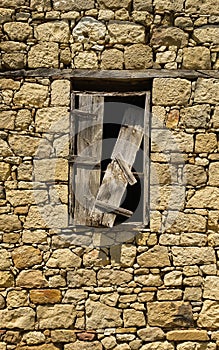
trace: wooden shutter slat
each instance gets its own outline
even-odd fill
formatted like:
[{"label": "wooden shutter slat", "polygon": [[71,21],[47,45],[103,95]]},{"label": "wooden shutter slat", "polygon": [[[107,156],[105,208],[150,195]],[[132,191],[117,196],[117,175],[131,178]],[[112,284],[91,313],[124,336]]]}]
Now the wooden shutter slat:
[{"label": "wooden shutter slat", "polygon": [[133,214],[133,212],[123,208],[119,207],[115,207],[106,203],[97,200],[95,203],[96,207],[101,208],[99,209],[104,209],[105,211],[112,212],[116,214],[123,215],[121,216],[131,217]]},{"label": "wooden shutter slat", "polygon": [[84,111],[82,110],[76,109],[72,111],[72,113],[74,117],[83,118],[92,118],[96,119],[98,118],[97,114]]},{"label": "wooden shutter slat", "polygon": [[69,155],[68,159],[70,163],[83,164],[89,166],[91,166],[100,167],[100,163],[98,159],[93,157],[81,157],[74,155],[70,156]]},{"label": "wooden shutter slat", "polygon": [[[141,144],[144,132],[144,114],[141,108],[134,107],[130,107],[125,113],[120,131],[111,157],[112,161],[108,166],[98,193],[96,200],[105,203],[111,207],[119,208],[128,183],[127,178],[116,160],[116,158],[122,157],[131,170],[134,163],[136,156]],[[96,214],[92,213],[94,216],[98,224],[103,226],[112,227],[115,221],[116,215],[111,213],[107,213],[103,210],[99,210],[98,216],[95,208]]]},{"label": "wooden shutter slat", "polygon": [[[103,121],[104,101],[104,97],[84,95],[83,94],[79,96],[79,110],[84,112],[87,115],[96,115],[98,118],[77,118],[77,131],[76,146],[77,156],[82,159],[88,158],[95,159],[95,162],[101,163],[102,147]],[[93,167],[89,168],[84,164],[78,164],[74,164],[75,172],[75,196],[74,219],[74,224],[85,225],[91,225],[91,213],[98,190],[100,186],[100,179],[101,177],[100,168]]]},{"label": "wooden shutter slat", "polygon": [[115,157],[117,158],[115,158],[124,174],[125,175],[127,180],[130,185],[134,185],[137,181],[135,177],[131,171],[128,165],[127,164],[122,158],[121,154],[120,154]]}]

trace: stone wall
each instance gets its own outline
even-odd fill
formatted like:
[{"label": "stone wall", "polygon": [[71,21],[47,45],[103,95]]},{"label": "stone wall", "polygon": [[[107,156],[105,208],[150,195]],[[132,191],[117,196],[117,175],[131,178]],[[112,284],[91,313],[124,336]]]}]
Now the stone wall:
[{"label": "stone wall", "polygon": [[218,49],[219,41],[219,6],[217,1],[211,0],[174,0],[78,0],[53,0],[2,0],[0,16],[0,66],[2,70],[10,70],[26,68],[52,67],[56,68],[121,69],[131,69],[160,68],[175,69],[179,68],[190,69],[219,69]]},{"label": "stone wall", "polygon": [[[219,346],[219,275],[218,271],[219,223],[219,165],[218,146],[219,114],[219,79],[206,77],[197,79],[173,78],[156,78],[152,81],[151,154],[150,206],[150,230],[145,230],[122,244],[108,248],[94,248],[74,244],[62,237],[56,227],[65,226],[68,207],[68,119],[70,107],[71,79],[52,77],[23,77],[18,74],[17,78],[0,76],[0,320],[0,350],[191,350],[216,350]],[[53,1],[53,8],[48,0],[31,0],[30,4],[24,0],[3,0],[0,13],[1,31],[1,71],[20,69],[53,68],[148,69],[152,68],[218,69],[218,33],[219,11],[218,4],[210,0],[203,1],[193,0],[153,0],[105,0]]]}]

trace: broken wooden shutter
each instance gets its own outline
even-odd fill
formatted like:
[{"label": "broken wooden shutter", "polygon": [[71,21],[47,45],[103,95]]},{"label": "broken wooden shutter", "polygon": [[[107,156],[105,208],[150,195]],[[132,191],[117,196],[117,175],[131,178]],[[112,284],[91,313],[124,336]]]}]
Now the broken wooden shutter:
[{"label": "broken wooden shutter", "polygon": [[71,195],[73,223],[75,225],[92,225],[96,226],[96,223],[92,221],[91,213],[98,190],[100,186],[101,170],[100,166],[101,162],[102,148],[103,120],[104,106],[104,97],[81,94],[79,96],[79,108],[75,109],[75,95],[73,95],[74,105],[71,115],[71,122],[72,126],[71,131],[71,143],[72,153],[70,157],[71,167]]},{"label": "broken wooden shutter", "polygon": [[144,110],[134,106],[128,108],[125,113],[120,131],[111,157],[112,161],[108,166],[101,185],[98,192],[93,210],[92,215],[96,224],[100,226],[112,227],[114,223],[117,214],[130,217],[134,214],[130,211],[120,207],[120,205],[128,183],[133,184],[136,182],[131,170],[135,160],[138,149],[139,150],[144,134]]}]

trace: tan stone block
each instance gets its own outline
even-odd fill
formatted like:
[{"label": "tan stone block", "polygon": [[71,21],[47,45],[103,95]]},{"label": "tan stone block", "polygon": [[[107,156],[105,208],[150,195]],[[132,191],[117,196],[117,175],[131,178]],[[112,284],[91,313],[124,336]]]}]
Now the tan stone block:
[{"label": "tan stone block", "polygon": [[64,228],[68,226],[68,210],[67,205],[44,205],[43,207],[31,206],[29,210],[27,218],[24,225],[24,228],[29,229],[35,229],[40,228],[38,229],[47,228]]},{"label": "tan stone block", "polygon": [[4,24],[3,23],[11,21],[13,13],[14,13],[14,10],[10,9],[1,8],[0,11],[0,24]]},{"label": "tan stone block", "polygon": [[219,209],[219,188],[215,187],[206,187],[197,191],[189,200],[186,206],[188,208],[198,208],[215,209]]},{"label": "tan stone block", "polygon": [[145,29],[143,26],[135,24],[130,22],[110,21],[108,27],[110,39],[110,43],[114,44],[118,43],[122,44],[126,44],[130,43],[131,44],[140,43],[144,43],[145,41]]},{"label": "tan stone block", "polygon": [[190,13],[206,15],[215,15],[219,14],[219,3],[218,3],[213,0],[207,0],[203,2],[201,2],[198,0],[188,0],[185,2],[185,6],[186,12]]},{"label": "tan stone block", "polygon": [[170,211],[168,214],[166,225],[167,232],[172,232],[170,233],[179,232],[205,232],[206,230],[206,220],[203,216],[196,214],[185,214],[181,212],[177,213],[177,216],[176,213]]},{"label": "tan stone block", "polygon": [[204,153],[213,152],[216,148],[217,150],[217,139],[216,134],[212,133],[207,133],[209,134],[198,134],[196,135],[195,146],[195,152],[200,153]]},{"label": "tan stone block", "polygon": [[140,266],[145,267],[159,267],[170,266],[170,262],[168,254],[168,250],[166,247],[158,246],[158,245],[154,247],[145,252],[138,256],[137,261]]},{"label": "tan stone block", "polygon": [[34,160],[34,171],[35,181],[39,182],[56,181],[54,180],[61,181],[68,181],[68,161],[64,159],[58,158],[55,158],[51,159]]},{"label": "tan stone block", "polygon": [[82,289],[68,289],[66,292],[64,297],[63,300],[64,303],[70,303],[74,305],[76,305],[83,300],[86,300],[88,297],[88,293],[86,292]]},{"label": "tan stone block", "polygon": [[37,244],[42,243],[46,243],[47,241],[47,235],[46,231],[42,230],[36,230],[32,231],[28,230],[23,230],[22,237],[22,242],[25,243],[33,244],[35,243]]},{"label": "tan stone block", "polygon": [[86,303],[86,324],[88,328],[89,329],[93,329],[106,328],[118,327],[122,326],[121,311],[116,308],[108,306],[99,302],[96,302],[89,300]]},{"label": "tan stone block", "polygon": [[113,10],[117,10],[121,8],[129,8],[131,1],[132,0],[98,0],[98,2],[100,6],[100,8],[108,8]]},{"label": "tan stone block", "polygon": [[148,328],[144,328],[137,331],[138,336],[144,341],[148,341],[152,342],[160,340],[164,340],[165,339],[165,335],[161,328],[155,327],[146,327]]},{"label": "tan stone block", "polygon": [[156,105],[169,105],[167,106],[176,105],[186,105],[188,102],[190,97],[191,91],[191,84],[188,80],[184,79],[176,78],[155,78],[153,82],[153,103]]},{"label": "tan stone block", "polygon": [[11,190],[6,192],[6,197],[9,202],[15,207],[18,206],[22,206],[30,204],[34,204],[45,203],[48,199],[48,195],[47,191],[41,190]]},{"label": "tan stone block", "polygon": [[68,328],[72,326],[75,320],[76,316],[76,314],[74,306],[66,304],[57,304],[53,306],[38,306],[37,309],[37,320],[39,323],[39,329],[49,329],[64,328]]},{"label": "tan stone block", "polygon": [[15,93],[14,98],[13,100],[16,105],[26,105],[29,107],[43,107],[48,96],[48,87],[46,86],[34,83],[24,83],[18,92]]},{"label": "tan stone block", "polygon": [[35,27],[35,36],[37,40],[44,41],[50,41],[64,43],[68,43],[70,36],[70,32],[68,24],[64,21],[56,21],[52,22],[49,22],[41,24]]},{"label": "tan stone block", "polygon": [[142,311],[138,311],[133,309],[127,309],[129,310],[124,310],[123,314],[124,326],[125,327],[129,327],[136,326],[138,327],[145,326],[146,322],[145,321],[145,317],[143,312]]},{"label": "tan stone block", "polygon": [[16,112],[6,110],[8,111],[1,111],[0,114],[0,127],[1,129],[5,129],[14,130],[15,124],[15,120]]},{"label": "tan stone block", "polygon": [[151,45],[170,46],[184,47],[187,45],[188,41],[188,35],[184,31],[179,28],[175,27],[168,27],[163,26],[154,29],[152,35],[151,41]]},{"label": "tan stone block", "polygon": [[99,341],[95,341],[91,342],[77,340],[76,342],[68,344],[65,345],[64,349],[67,350],[85,350],[83,349],[90,350],[103,350],[102,345]]},{"label": "tan stone block", "polygon": [[14,278],[11,272],[7,271],[0,271],[0,288],[4,288],[13,287],[14,285]]},{"label": "tan stone block", "polygon": [[46,68],[44,67],[51,68],[58,68],[59,66],[59,47],[57,43],[51,42],[42,42],[32,46],[28,54],[28,67],[31,68]]},{"label": "tan stone block", "polygon": [[50,343],[46,343],[46,344],[34,346],[20,346],[16,347],[16,350],[59,350],[60,348],[55,345]]},{"label": "tan stone block", "polygon": [[23,270],[25,271],[21,271],[17,278],[16,282],[16,286],[24,288],[40,288],[47,287],[48,285],[48,283],[40,270]]},{"label": "tan stone block", "polygon": [[152,11],[152,0],[134,0],[133,6],[134,10],[141,11]]},{"label": "tan stone block", "polygon": [[7,22],[9,23],[5,23],[3,27],[5,32],[6,32],[11,40],[18,41],[24,41],[32,36],[32,28],[29,24],[21,22]]},{"label": "tan stone block", "polygon": [[36,126],[36,132],[48,132],[53,133],[60,132],[60,130],[63,132],[67,132],[69,129],[69,112],[67,107],[49,107],[47,108],[39,109],[37,110],[35,122]]},{"label": "tan stone block", "polygon": [[197,330],[193,329],[195,330],[183,330],[169,331],[167,334],[167,340],[172,341],[208,341],[209,339],[208,335],[206,330]]},{"label": "tan stone block", "polygon": [[78,288],[85,286],[88,287],[92,286],[96,286],[97,282],[96,278],[96,274],[95,271],[88,269],[83,269],[85,268],[81,269],[78,269],[74,271],[69,271],[67,274],[67,278],[69,286],[69,287]]},{"label": "tan stone block", "polygon": [[105,338],[101,339],[101,342],[103,345],[107,350],[110,349],[114,348],[117,345],[116,340],[114,336],[110,335],[111,336],[103,337]]},{"label": "tan stone block", "polygon": [[75,55],[74,62],[75,68],[88,69],[97,69],[98,67],[98,65],[97,56],[95,52],[80,52],[76,57]]},{"label": "tan stone block", "polygon": [[156,326],[164,328],[176,328],[184,326],[184,327],[188,327],[193,325],[192,309],[190,304],[186,302],[178,301],[172,301],[170,302],[151,302],[147,303],[148,311],[148,322],[149,326]]},{"label": "tan stone block", "polygon": [[188,265],[205,264],[210,264],[215,262],[215,253],[213,248],[209,247],[174,247],[172,248],[173,260],[174,266],[184,266]]},{"label": "tan stone block", "polygon": [[136,256],[136,247],[135,247],[131,245],[127,245],[123,244],[121,247],[121,257],[120,262],[121,260],[121,265],[126,267],[131,266],[133,266]]},{"label": "tan stone block", "polygon": [[182,290],[178,289],[161,289],[157,291],[157,300],[160,301],[165,301],[178,300],[182,300],[183,294]]},{"label": "tan stone block", "polygon": [[35,304],[51,304],[60,303],[62,298],[62,295],[60,290],[50,289],[43,289],[41,290],[31,290],[30,293],[30,300]]},{"label": "tan stone block", "polygon": [[80,267],[81,263],[81,258],[70,250],[68,249],[58,249],[54,251],[46,264],[49,267],[65,268],[72,267]]},{"label": "tan stone block", "polygon": [[141,350],[174,350],[174,346],[170,343],[169,343],[166,341],[162,342],[159,342],[149,343],[145,345],[142,346]]},{"label": "tan stone block", "polygon": [[[0,81],[0,89],[3,90],[9,90],[7,89],[14,90],[18,90],[20,86],[21,83],[18,81],[8,78],[1,78]],[[8,112],[15,113],[17,112],[8,111]]]},{"label": "tan stone block", "polygon": [[12,257],[15,267],[19,269],[23,269],[24,268],[33,266],[37,264],[41,264],[42,260],[41,250],[40,252],[40,250],[30,246],[23,246],[17,248],[13,250],[12,255]]},{"label": "tan stone block", "polygon": [[184,126],[188,128],[192,128],[196,129],[201,128],[206,128],[207,126],[207,120],[209,119],[211,110],[209,105],[203,105],[205,104],[201,105],[197,105],[181,109],[180,114],[180,119]]},{"label": "tan stone block", "polygon": [[203,47],[199,46],[201,47],[197,47],[185,48],[183,50],[183,60],[182,67],[186,69],[195,69],[193,70],[202,69],[211,69],[211,63],[210,50],[207,48]]},{"label": "tan stone block", "polygon": [[219,310],[219,305],[218,301],[215,301],[205,300],[201,312],[199,315],[198,322],[197,320],[198,327],[202,328],[202,327],[210,329],[217,329],[219,326],[218,316]]},{"label": "tan stone block", "polygon": [[[214,78],[207,79],[203,78],[199,78],[197,81],[197,85],[195,91],[194,102],[197,103],[204,103],[217,104],[219,101],[219,83],[218,79],[212,79]],[[217,38],[219,38],[219,36],[217,33]]]},{"label": "tan stone block", "polygon": [[18,129],[24,130],[28,130],[28,129],[30,125],[33,121],[33,118],[30,111],[26,109],[23,109],[19,110],[16,116],[15,124],[15,128]]},{"label": "tan stone block", "polygon": [[28,294],[24,289],[23,291],[19,290],[10,290],[7,295],[7,306],[10,308],[26,306],[28,306]]},{"label": "tan stone block", "polygon": [[76,0],[71,0],[67,2],[65,1],[67,0],[55,0],[53,6],[54,6],[54,10],[61,11],[82,11],[92,9],[94,8],[94,0],[82,0],[78,1]]},{"label": "tan stone block", "polygon": [[104,50],[101,56],[101,69],[123,69],[123,65],[124,61],[123,52],[119,50],[115,49],[107,49],[109,50]]},{"label": "tan stone block", "polygon": [[184,293],[184,300],[189,301],[201,301],[202,299],[202,289],[197,287],[186,287]]},{"label": "tan stone block", "polygon": [[7,163],[5,163],[1,161],[0,164],[0,181],[4,181],[7,180],[10,175],[10,165]]},{"label": "tan stone block", "polygon": [[147,11],[133,11],[132,13],[132,17],[134,21],[134,22],[143,24],[144,25],[147,27],[151,26],[151,25],[153,22],[153,18],[152,14],[151,14]]},{"label": "tan stone block", "polygon": [[51,104],[57,106],[69,106],[70,102],[70,81],[68,80],[55,80],[51,85]]},{"label": "tan stone block", "polygon": [[21,224],[20,220],[19,220],[17,215],[9,214],[11,215],[5,214],[1,214],[0,217],[0,230],[6,232],[15,231],[21,229]]},{"label": "tan stone block", "polygon": [[186,164],[183,170],[183,183],[188,185],[197,186],[206,184],[207,180],[207,175],[205,170],[204,167],[190,164]]},{"label": "tan stone block", "polygon": [[163,280],[162,282],[160,275],[156,274],[143,274],[135,276],[134,281],[137,283],[139,283],[147,287],[159,287],[163,284]]},{"label": "tan stone block", "polygon": [[169,11],[178,12],[182,12],[184,8],[184,1],[182,0],[178,0],[174,1],[170,0],[155,0],[154,2],[155,8],[158,12],[161,11]]},{"label": "tan stone block", "polygon": [[219,43],[219,28],[216,26],[207,26],[207,25],[200,28],[195,29],[193,33],[193,39],[199,44],[207,43],[211,43],[215,45],[218,45]]},{"label": "tan stone block", "polygon": [[[0,47],[2,51],[10,53],[17,52],[22,51],[20,52],[25,52],[27,45],[21,42],[9,41],[3,41],[5,42],[0,42]],[[18,82],[17,83],[20,87],[20,82]],[[5,88],[6,90],[6,87]]]},{"label": "tan stone block", "polygon": [[1,310],[0,313],[0,327],[2,328],[15,329],[29,330],[34,329],[35,319],[35,314],[34,310],[28,307],[22,307],[17,309],[11,310]]},{"label": "tan stone block", "polygon": [[65,329],[61,330],[52,330],[51,333],[51,340],[56,343],[62,342],[67,343],[68,343],[76,341],[76,334],[74,330],[68,330]]},{"label": "tan stone block", "polygon": [[219,184],[219,162],[213,162],[215,163],[211,163],[209,167],[209,185],[214,186],[218,186]]},{"label": "tan stone block", "polygon": [[213,127],[215,128],[219,128],[219,106],[216,106],[214,112],[212,119]]},{"label": "tan stone block", "polygon": [[[72,34],[75,42],[79,42],[86,43],[94,44],[98,43],[99,40],[103,40],[105,38],[106,32],[106,26],[101,22],[97,20],[92,17],[87,16],[87,17],[82,18],[73,30]],[[95,52],[90,52],[93,53]]]},{"label": "tan stone block", "polygon": [[11,264],[11,259],[10,261],[11,255],[6,249],[0,249],[0,258],[1,256],[0,263],[0,270],[5,270],[9,268],[10,268]]},{"label": "tan stone block", "polygon": [[178,344],[177,349],[178,350],[189,350],[194,347],[197,349],[199,348],[205,350],[216,350],[217,345],[215,343],[207,342],[201,342],[203,343],[197,342],[184,342],[180,344]]},{"label": "tan stone block", "polygon": [[8,141],[10,146],[15,154],[15,155],[24,156],[33,156],[35,153],[39,145],[39,143],[41,139],[24,135],[20,135],[12,134],[14,135],[9,135],[9,137]]},{"label": "tan stone block", "polygon": [[26,61],[25,55],[26,54],[17,52],[19,53],[12,52],[14,53],[6,53],[2,55],[2,66],[6,69],[21,69],[25,67]]},{"label": "tan stone block", "polygon": [[208,276],[205,278],[204,285],[204,289],[203,298],[208,299],[215,300],[219,300],[219,277],[217,276]]},{"label": "tan stone block", "polygon": [[142,69],[151,68],[153,64],[153,55],[152,50],[149,46],[141,44],[134,44],[125,48],[124,56],[125,62],[125,68],[128,69]]},{"label": "tan stone block", "polygon": [[110,269],[103,269],[99,271],[97,275],[97,280],[99,281],[99,285],[104,286],[117,285],[121,285],[121,284],[130,282],[132,278],[132,275],[129,273],[125,271],[118,271]]}]

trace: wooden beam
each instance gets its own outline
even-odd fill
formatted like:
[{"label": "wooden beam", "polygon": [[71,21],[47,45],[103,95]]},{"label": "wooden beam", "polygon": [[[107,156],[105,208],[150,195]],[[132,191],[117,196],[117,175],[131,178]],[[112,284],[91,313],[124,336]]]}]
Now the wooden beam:
[{"label": "wooden beam", "polygon": [[208,78],[219,78],[219,71],[215,70],[192,70],[174,69],[170,70],[166,69],[158,69],[136,70],[100,70],[78,69],[64,69],[42,68],[31,70],[20,69],[22,70],[0,72],[0,78],[7,77],[13,78],[28,77],[41,77],[62,78],[70,79],[71,78],[89,80],[105,80],[112,81],[117,80],[128,81],[130,80],[137,81],[156,78],[177,78],[177,77],[189,79],[195,79],[199,77]]},{"label": "wooden beam", "polygon": [[133,214],[133,212],[126,209],[120,207],[116,207],[112,205],[110,205],[104,202],[98,200],[95,202],[95,206],[100,208],[101,209],[106,211],[107,212],[113,212],[114,214],[121,215],[127,217],[131,217]]}]

